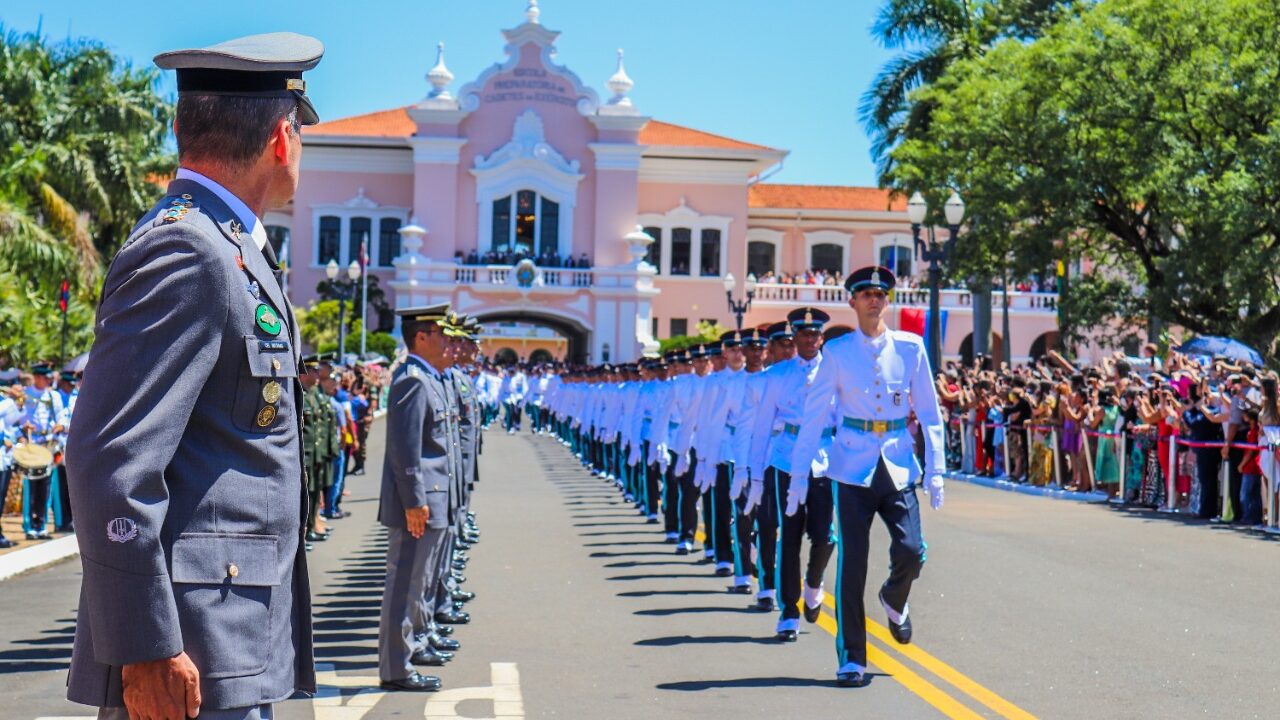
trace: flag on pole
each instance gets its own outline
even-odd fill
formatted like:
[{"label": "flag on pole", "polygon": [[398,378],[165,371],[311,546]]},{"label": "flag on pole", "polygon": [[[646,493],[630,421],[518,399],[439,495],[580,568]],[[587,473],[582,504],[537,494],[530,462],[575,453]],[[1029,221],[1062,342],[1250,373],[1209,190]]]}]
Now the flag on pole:
[{"label": "flag on pole", "polygon": [[64,314],[68,311],[69,301],[69,283],[67,280],[63,280],[60,287],[59,304],[60,311]]}]

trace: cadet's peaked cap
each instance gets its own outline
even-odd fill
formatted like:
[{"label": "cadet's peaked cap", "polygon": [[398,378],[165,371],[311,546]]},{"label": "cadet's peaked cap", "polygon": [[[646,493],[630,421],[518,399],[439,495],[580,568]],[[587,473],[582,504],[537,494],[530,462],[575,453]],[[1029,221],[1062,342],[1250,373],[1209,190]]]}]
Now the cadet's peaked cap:
[{"label": "cadet's peaked cap", "polygon": [[43,363],[32,366],[31,373],[38,376],[50,376],[54,374],[53,368],[50,365]]},{"label": "cadet's peaked cap", "polygon": [[821,330],[824,324],[830,320],[830,316],[820,309],[809,307],[804,307],[792,311],[787,315],[787,319],[793,326],[797,330],[805,329],[816,330]]},{"label": "cadet's peaked cap", "polygon": [[791,324],[785,321],[779,321],[768,326],[764,332],[767,336],[769,340],[784,339],[790,339],[794,337]]},{"label": "cadet's peaked cap", "polygon": [[155,56],[154,61],[159,68],[177,70],[178,93],[255,97],[295,98],[299,106],[299,121],[306,126],[320,122],[311,100],[305,94],[306,85],[301,73],[316,67],[324,52],[324,45],[316,38],[289,32],[278,32],[242,37],[206,47],[168,51]]},{"label": "cadet's peaked cap", "polygon": [[871,288],[877,288],[889,293],[895,286],[896,280],[894,272],[889,268],[881,266],[868,266],[851,273],[845,280],[845,289],[852,293]]},{"label": "cadet's peaked cap", "polygon": [[720,356],[722,353],[722,341],[717,341],[705,345],[704,354],[705,357],[709,357]]},{"label": "cadet's peaked cap", "polygon": [[750,328],[742,332],[743,345],[748,346],[764,347],[768,342],[768,336],[763,332],[757,328]]},{"label": "cadet's peaked cap", "polygon": [[455,312],[449,312],[444,319],[439,323],[445,335],[450,337],[459,338],[463,338],[467,337],[467,333],[465,329],[465,322],[464,317]]},{"label": "cadet's peaked cap", "polygon": [[449,312],[449,303],[441,303],[436,305],[401,308],[396,309],[396,314],[405,320],[409,320],[425,322],[434,322],[443,327]]},{"label": "cadet's peaked cap", "polygon": [[724,348],[742,347],[744,338],[744,332],[739,330],[735,330],[723,333],[719,340],[720,345]]}]

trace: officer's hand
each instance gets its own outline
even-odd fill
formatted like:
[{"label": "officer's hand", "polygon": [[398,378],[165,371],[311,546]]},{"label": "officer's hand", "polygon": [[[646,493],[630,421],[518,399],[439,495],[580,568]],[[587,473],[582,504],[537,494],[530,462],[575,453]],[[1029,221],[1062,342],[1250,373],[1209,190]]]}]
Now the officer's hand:
[{"label": "officer's hand", "polygon": [[785,516],[793,516],[797,513],[800,506],[804,503],[807,493],[807,486],[793,482],[788,490],[787,499],[787,505],[785,511]]},{"label": "officer's hand", "polygon": [[412,536],[416,539],[421,538],[425,530],[426,524],[429,518],[429,508],[425,506],[413,508],[406,508],[405,513],[407,529]]},{"label": "officer's hand", "polygon": [[184,651],[171,658],[125,665],[122,670],[123,699],[130,718],[150,720],[184,720],[198,715],[201,704],[199,672]]},{"label": "officer's hand", "polygon": [[743,513],[747,514],[751,513],[753,509],[759,506],[761,502],[763,494],[763,483],[760,481],[752,481],[749,486],[746,505]]},{"label": "officer's hand", "polygon": [[929,495],[931,508],[937,510],[942,507],[944,498],[944,483],[942,475],[935,475],[930,478],[927,488]]}]

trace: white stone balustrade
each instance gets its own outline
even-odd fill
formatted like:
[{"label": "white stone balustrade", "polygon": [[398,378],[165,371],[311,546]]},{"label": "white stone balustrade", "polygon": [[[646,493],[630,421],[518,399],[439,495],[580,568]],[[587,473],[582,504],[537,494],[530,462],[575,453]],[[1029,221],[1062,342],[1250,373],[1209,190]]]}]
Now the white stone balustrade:
[{"label": "white stone balustrade", "polygon": [[[761,283],[757,285],[753,303],[757,305],[811,305],[815,306],[847,304],[848,293],[842,287],[809,285]],[[1009,308],[1021,312],[1041,312],[1049,314],[1056,313],[1058,297],[1056,293],[1010,292],[1009,297]],[[927,308],[929,304],[929,290],[925,288],[895,289],[892,304],[898,306]],[[945,289],[940,291],[940,305],[943,309],[952,308],[968,308],[972,306],[972,295],[968,290]],[[993,310],[998,311],[1003,307],[1003,293],[996,290],[993,294]]]}]

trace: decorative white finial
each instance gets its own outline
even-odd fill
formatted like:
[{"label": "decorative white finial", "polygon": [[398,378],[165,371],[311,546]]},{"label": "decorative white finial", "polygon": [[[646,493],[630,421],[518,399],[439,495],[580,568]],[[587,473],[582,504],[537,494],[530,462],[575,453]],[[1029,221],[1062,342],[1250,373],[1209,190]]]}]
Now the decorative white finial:
[{"label": "decorative white finial", "polygon": [[614,94],[607,104],[614,105],[631,106],[631,100],[626,96],[635,85],[626,73],[623,60],[624,52],[620,47],[617,51],[617,69],[613,76],[609,78],[606,85]]},{"label": "decorative white finial", "polygon": [[444,43],[440,42],[437,47],[437,60],[435,65],[426,76],[433,88],[428,95],[428,98],[450,99],[451,97],[446,87],[454,80],[454,75],[447,69],[444,59]]},{"label": "decorative white finial", "polygon": [[525,16],[528,23],[539,24],[540,9],[539,9],[537,0],[530,0],[525,11]]}]

